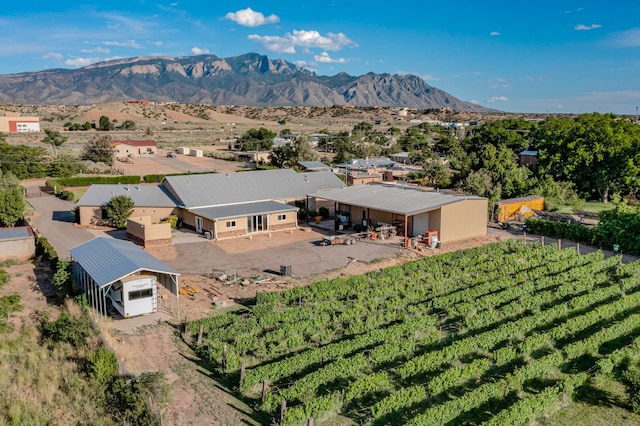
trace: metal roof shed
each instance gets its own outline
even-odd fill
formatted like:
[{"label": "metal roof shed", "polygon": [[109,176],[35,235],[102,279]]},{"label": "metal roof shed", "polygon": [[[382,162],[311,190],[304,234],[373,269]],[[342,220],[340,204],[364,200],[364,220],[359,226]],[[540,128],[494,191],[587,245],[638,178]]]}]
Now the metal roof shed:
[{"label": "metal roof shed", "polygon": [[[180,317],[179,298],[179,285],[178,278],[180,274],[131,242],[103,237],[99,237],[69,249],[74,261],[74,277],[81,287],[87,294],[89,301],[95,309],[104,315],[107,315],[107,302],[106,297],[109,290],[114,283],[130,275],[142,272],[150,272],[155,274],[159,283],[175,296],[177,307],[177,316]],[[172,314],[174,309],[172,297],[171,308]]]}]

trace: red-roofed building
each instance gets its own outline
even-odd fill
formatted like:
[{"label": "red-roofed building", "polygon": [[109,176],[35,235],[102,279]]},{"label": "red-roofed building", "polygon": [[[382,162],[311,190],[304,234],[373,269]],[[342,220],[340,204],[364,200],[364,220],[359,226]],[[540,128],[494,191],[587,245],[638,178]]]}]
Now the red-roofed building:
[{"label": "red-roofed building", "polygon": [[140,156],[155,156],[157,153],[157,143],[153,140],[123,140],[119,141],[115,141],[111,142],[111,146],[115,148],[115,157],[127,157],[131,156],[135,157]]}]

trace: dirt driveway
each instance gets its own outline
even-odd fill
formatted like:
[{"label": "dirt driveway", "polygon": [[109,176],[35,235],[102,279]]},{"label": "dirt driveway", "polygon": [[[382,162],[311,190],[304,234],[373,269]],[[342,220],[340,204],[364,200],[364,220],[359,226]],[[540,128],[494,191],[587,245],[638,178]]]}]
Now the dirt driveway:
[{"label": "dirt driveway", "polygon": [[166,156],[167,150],[159,149],[157,155],[152,157],[137,157],[133,159],[133,163],[127,163],[116,161],[114,167],[121,170],[126,175],[167,174],[193,172],[191,173],[210,172],[233,172],[243,167],[243,163],[239,162],[216,159],[208,157],[195,157],[178,154],[175,158],[169,158]]}]

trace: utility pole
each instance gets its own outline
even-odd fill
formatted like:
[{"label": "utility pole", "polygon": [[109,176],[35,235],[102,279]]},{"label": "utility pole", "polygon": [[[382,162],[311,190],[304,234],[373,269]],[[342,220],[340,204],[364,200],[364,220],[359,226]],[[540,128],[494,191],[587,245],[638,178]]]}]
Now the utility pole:
[{"label": "utility pole", "polygon": [[636,106],[636,122],[639,123],[640,123],[640,118],[639,109],[640,107]]}]

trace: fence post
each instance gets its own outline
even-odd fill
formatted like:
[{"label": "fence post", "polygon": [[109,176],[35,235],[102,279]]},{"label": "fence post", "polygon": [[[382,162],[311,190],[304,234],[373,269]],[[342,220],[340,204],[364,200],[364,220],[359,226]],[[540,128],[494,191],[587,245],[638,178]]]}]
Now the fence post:
[{"label": "fence post", "polygon": [[268,387],[267,380],[264,380],[262,385],[261,402],[264,403],[266,399],[266,395]]},{"label": "fence post", "polygon": [[558,239],[558,249],[562,249],[562,246],[561,239]]},{"label": "fence post", "polygon": [[541,246],[544,247],[545,245],[545,237],[543,236],[541,236]]},{"label": "fence post", "polygon": [[203,335],[204,325],[200,323],[198,336],[197,343],[198,347],[201,344]]},{"label": "fence post", "polygon": [[240,377],[240,386],[245,378],[246,373],[245,370],[245,364],[243,363],[241,364]]},{"label": "fence post", "polygon": [[576,250],[578,255],[580,255],[580,243],[576,243]]},{"label": "fence post", "polygon": [[283,426],[284,426],[284,422],[286,410],[287,403],[286,405],[286,400],[282,400],[280,412],[280,425]]}]

